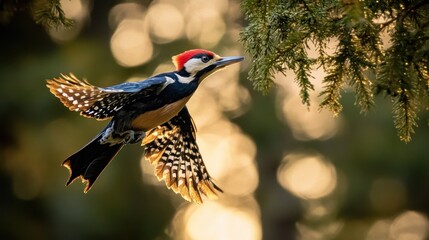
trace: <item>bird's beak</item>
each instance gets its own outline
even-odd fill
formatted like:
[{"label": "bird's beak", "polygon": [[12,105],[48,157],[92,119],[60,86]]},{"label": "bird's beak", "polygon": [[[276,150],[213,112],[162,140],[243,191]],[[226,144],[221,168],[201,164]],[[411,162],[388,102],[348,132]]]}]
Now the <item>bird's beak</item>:
[{"label": "bird's beak", "polygon": [[208,76],[213,73],[225,67],[234,63],[237,63],[245,59],[243,58],[245,57],[239,56],[221,57],[217,55],[215,55],[214,60],[215,58],[215,62],[211,64],[211,65],[207,67],[202,71],[200,71],[199,79],[199,83],[200,82]]},{"label": "bird's beak", "polygon": [[240,56],[231,56],[229,57],[221,57],[215,62],[213,64],[215,67],[215,69],[220,69],[234,63],[242,62],[240,61],[244,60],[244,57]]}]

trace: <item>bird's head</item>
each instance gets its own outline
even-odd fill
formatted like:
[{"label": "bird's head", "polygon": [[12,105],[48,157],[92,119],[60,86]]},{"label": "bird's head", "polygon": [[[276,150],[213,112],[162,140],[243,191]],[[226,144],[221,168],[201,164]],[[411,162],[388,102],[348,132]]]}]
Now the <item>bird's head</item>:
[{"label": "bird's head", "polygon": [[186,51],[172,58],[173,62],[176,67],[176,71],[183,77],[188,77],[192,76],[198,78],[200,81],[212,73],[225,67],[231,64],[239,62],[243,60],[244,58],[240,56],[222,57],[210,51],[201,49],[194,49],[192,50]]}]

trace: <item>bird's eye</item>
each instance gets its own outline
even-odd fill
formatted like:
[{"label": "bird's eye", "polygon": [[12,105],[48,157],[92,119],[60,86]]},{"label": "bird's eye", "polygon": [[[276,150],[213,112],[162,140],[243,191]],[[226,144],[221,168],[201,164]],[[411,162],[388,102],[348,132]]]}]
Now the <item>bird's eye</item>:
[{"label": "bird's eye", "polygon": [[201,57],[201,61],[204,63],[206,63],[211,59],[209,57],[204,55],[204,56]]}]

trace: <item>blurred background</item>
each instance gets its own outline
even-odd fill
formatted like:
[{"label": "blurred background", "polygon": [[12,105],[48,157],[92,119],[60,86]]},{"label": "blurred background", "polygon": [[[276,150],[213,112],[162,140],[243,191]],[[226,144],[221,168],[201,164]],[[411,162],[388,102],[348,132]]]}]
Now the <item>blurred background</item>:
[{"label": "blurred background", "polygon": [[209,172],[225,192],[215,201],[206,200],[202,205],[190,204],[158,182],[153,173],[153,167],[142,158],[142,149],[139,145],[125,147],[105,170],[89,193],[83,194],[84,185],[78,181],[66,188],[64,184],[70,175],[61,162],[92,139],[107,123],[85,118],[67,110],[45,87],[45,80],[69,72],[102,87],[148,77],[156,73],[174,70],[170,57],[192,48],[205,48],[224,56],[245,54],[239,41],[239,32],[245,25],[238,0],[128,1],[101,1],[65,0],[61,4],[68,17],[76,20],[72,29],[46,29],[36,24],[28,12],[18,12],[7,21],[0,21],[0,239],[268,239],[391,239],[412,240],[429,239],[429,167],[427,122],[423,121],[409,144],[402,143],[396,134],[391,117],[391,104],[388,98],[378,97],[374,108],[365,117],[354,104],[354,94],[350,91],[343,93],[344,111],[337,117],[318,109],[318,92],[321,88],[322,70],[314,70],[316,90],[311,107],[303,106],[292,75],[276,77],[277,85],[267,97],[253,91],[246,72],[252,59],[230,67],[206,79],[190,101],[189,108],[198,128],[197,140]]}]

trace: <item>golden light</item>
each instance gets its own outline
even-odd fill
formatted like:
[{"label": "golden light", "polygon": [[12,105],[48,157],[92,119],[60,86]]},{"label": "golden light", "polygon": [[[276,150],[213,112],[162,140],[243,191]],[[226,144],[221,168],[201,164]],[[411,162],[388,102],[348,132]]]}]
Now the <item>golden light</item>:
[{"label": "golden light", "polygon": [[337,187],[337,177],[335,169],[333,165],[319,155],[289,154],[282,160],[277,172],[277,179],[282,187],[297,196],[304,199],[316,199],[324,197],[330,194]]},{"label": "golden light", "polygon": [[140,162],[140,166],[142,173],[142,179],[144,183],[144,184],[148,184],[156,186],[158,186],[165,191],[167,190],[165,188],[164,190],[165,183],[163,182],[161,182],[155,177],[154,172],[153,166],[147,161],[142,157],[141,161]]},{"label": "golden light", "polygon": [[401,240],[422,240],[426,239],[428,235],[429,225],[428,218],[422,214],[414,211],[406,211],[394,219],[389,231],[390,235],[390,239]]},{"label": "golden light", "polygon": [[[199,142],[200,148],[202,152],[207,153],[207,161],[214,176],[216,176],[226,195],[243,196],[254,193],[259,182],[258,174],[254,160],[256,153],[256,149],[254,143],[246,136],[239,132],[237,128],[232,128],[228,131],[222,133],[221,128],[214,128],[213,131],[217,131],[221,134],[218,136],[213,133],[209,133],[210,129],[202,133]],[[229,137],[226,138],[221,136],[224,134]]]},{"label": "golden light", "polygon": [[226,206],[223,204],[216,202],[207,202],[202,205],[189,205],[185,208],[179,211],[179,213],[174,219],[172,225],[176,231],[174,235],[176,239],[203,239],[208,240],[212,239],[233,240],[237,239],[244,240],[253,240],[262,239],[262,232],[260,218],[259,207],[254,199],[248,199],[238,206]]},{"label": "golden light", "polygon": [[[326,140],[333,137],[338,131],[341,125],[341,118],[337,117],[333,117],[333,113],[324,109],[320,110],[319,105],[322,99],[317,94],[323,90],[322,78],[327,74],[321,69],[313,69],[310,76],[315,77],[310,79],[314,86],[315,91],[310,91],[310,99],[311,105],[308,107],[302,103],[302,100],[300,96],[300,88],[294,80],[296,77],[293,71],[289,71],[284,75],[280,73],[275,75],[275,83],[279,86],[278,97],[279,97],[277,110],[279,118],[289,126],[290,126],[294,137],[299,140],[305,141],[310,140]],[[318,54],[315,47],[310,45],[310,49],[306,49],[310,56],[316,57]]]},{"label": "golden light", "polygon": [[213,94],[209,93],[206,87],[202,86],[195,94],[188,105],[190,111],[197,126],[198,132],[197,141],[207,166],[211,174],[225,191],[226,195],[242,196],[253,193],[258,185],[259,181],[255,162],[256,150],[256,146],[250,138],[242,133],[238,127],[222,115],[219,104],[214,100]]},{"label": "golden light", "polygon": [[319,111],[317,104],[316,105],[317,99],[312,98],[313,105],[307,108],[306,106],[302,104],[301,99],[297,97],[285,97],[281,106],[281,111],[282,117],[291,128],[294,137],[299,140],[316,140],[314,139],[325,140],[331,138],[337,133],[340,119],[336,118],[333,118],[332,113],[325,110]]},{"label": "golden light", "polygon": [[389,230],[391,221],[387,220],[379,220],[372,224],[372,225],[369,229],[367,235],[366,240],[371,240],[388,239],[389,234]]},{"label": "golden light", "polygon": [[143,20],[143,19],[145,15],[145,11],[142,5],[135,3],[122,3],[114,6],[109,12],[109,23],[112,28],[115,29],[123,20],[128,19]]},{"label": "golden light", "polygon": [[187,16],[187,20],[186,33],[188,39],[198,44],[204,48],[211,48],[217,45],[226,31],[226,26],[222,16],[221,16],[219,12],[214,9],[206,8],[202,8],[195,12],[193,12]]},{"label": "golden light", "polygon": [[61,6],[64,12],[68,18],[76,19],[80,19],[84,17],[85,15],[86,10],[84,6],[81,1],[82,0],[61,0]]},{"label": "golden light", "polygon": [[[203,82],[203,84],[210,92],[209,94],[213,96],[216,101],[221,109],[221,111],[227,112],[236,116],[241,115],[251,101],[250,93],[247,89],[240,85],[239,81],[239,77],[240,65],[236,64],[228,67],[227,70],[223,70],[218,72],[209,79]],[[221,56],[233,56],[242,55],[237,51],[232,50],[230,51],[225,51]]]},{"label": "golden light", "polygon": [[169,72],[174,70],[174,66],[171,61],[163,63],[162,63],[157,66],[152,75],[156,75],[164,72]]},{"label": "golden light", "polygon": [[[391,36],[392,28],[394,28],[390,25],[385,25],[384,29],[381,32],[382,49],[386,50],[392,46],[392,40]],[[382,16],[379,17],[374,19],[374,23],[379,24],[383,24],[392,20],[391,18],[382,15]]]},{"label": "golden light", "polygon": [[214,1],[200,0],[190,0],[188,5],[187,6],[186,16],[199,11],[203,9],[212,9],[222,14],[226,13],[229,9],[230,5],[229,0],[218,0]]},{"label": "golden light", "polygon": [[194,42],[204,48],[210,48],[216,46],[219,42],[226,32],[226,26],[225,21],[222,15],[227,13],[229,8],[229,1],[225,0],[210,1],[200,0],[190,0],[185,10],[186,22],[186,34],[188,39]]},{"label": "golden light", "polygon": [[176,40],[181,37],[184,31],[184,20],[183,13],[171,4],[158,3],[152,5],[149,9],[146,17],[149,30],[153,40],[158,43],[167,43]]},{"label": "golden light", "polygon": [[126,67],[132,67],[137,66],[143,64],[151,59],[153,52],[153,47],[152,43],[149,38],[147,33],[144,28],[143,20],[125,19],[118,26],[111,39],[111,48],[113,55],[118,63],[119,64]]}]

